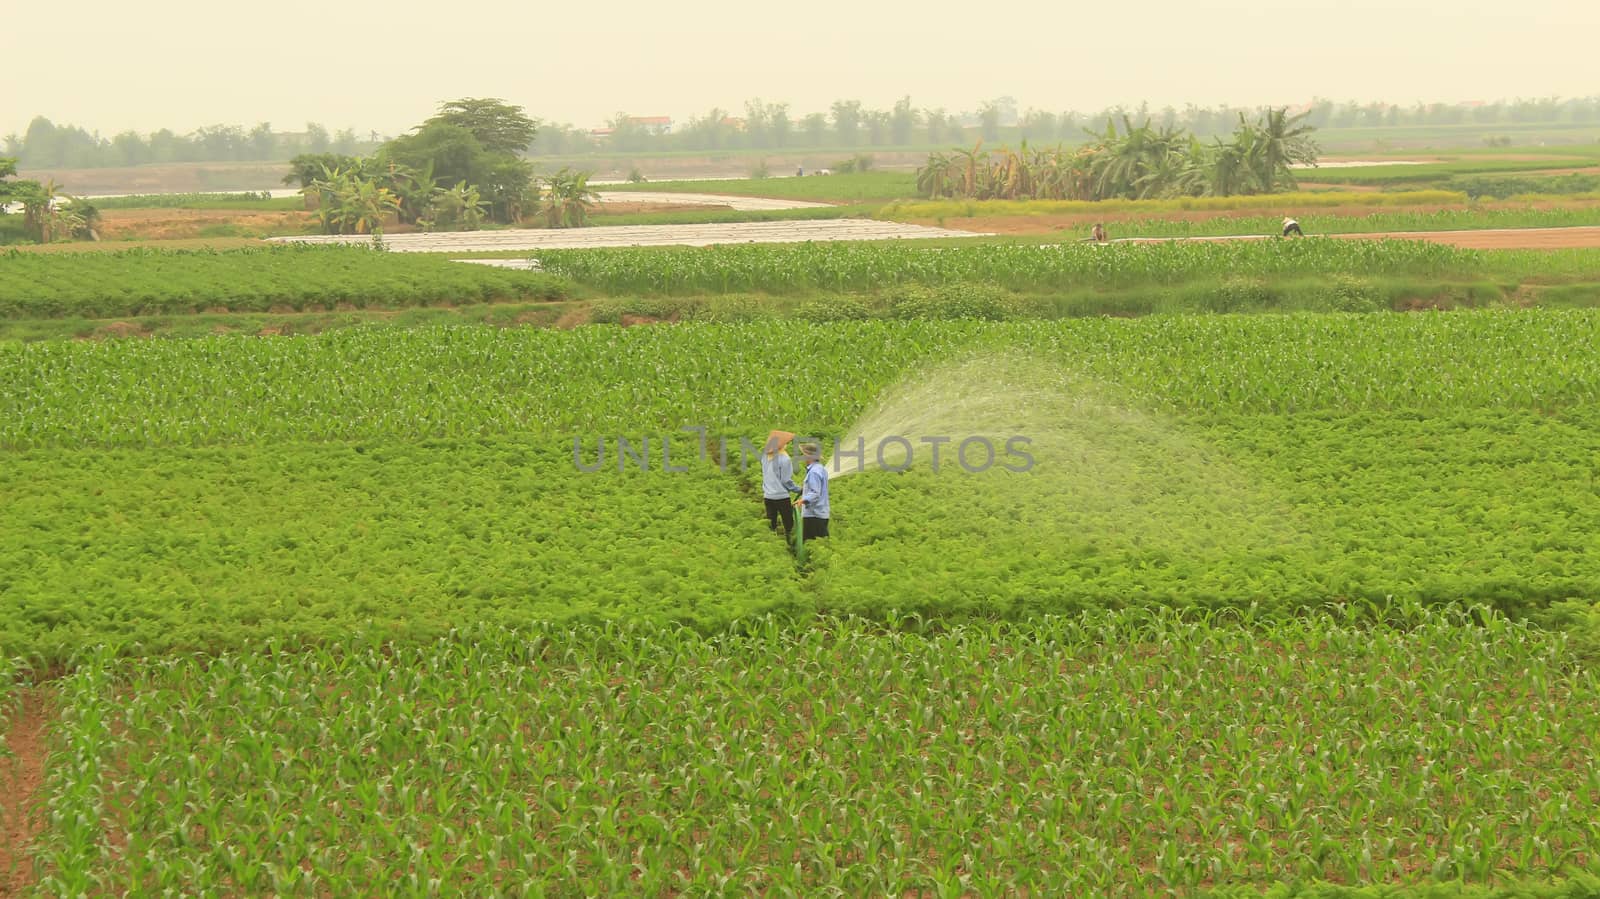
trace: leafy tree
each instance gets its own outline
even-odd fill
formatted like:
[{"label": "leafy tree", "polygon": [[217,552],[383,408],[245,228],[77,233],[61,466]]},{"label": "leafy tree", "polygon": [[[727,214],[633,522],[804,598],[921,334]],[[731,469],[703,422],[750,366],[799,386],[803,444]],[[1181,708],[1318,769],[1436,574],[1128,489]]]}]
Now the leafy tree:
[{"label": "leafy tree", "polygon": [[896,102],[890,114],[890,135],[891,143],[898,146],[904,146],[912,143],[912,134],[917,125],[920,118],[918,111],[913,108],[909,96],[906,96]]},{"label": "leafy tree", "polygon": [[999,140],[1000,107],[997,101],[988,101],[981,105],[979,112],[983,140],[990,141],[995,141]]},{"label": "leafy tree", "polygon": [[841,145],[846,146],[856,146],[859,141],[859,133],[863,115],[861,102],[855,100],[845,101],[833,102],[831,109],[834,128]]},{"label": "leafy tree", "polygon": [[306,126],[305,147],[311,154],[319,154],[327,152],[331,143],[329,133],[325,127],[315,122],[308,122]]},{"label": "leafy tree", "polygon": [[263,122],[259,124],[248,133],[248,144],[252,158],[258,160],[272,160],[277,153],[278,139],[272,130],[270,123]]},{"label": "leafy tree", "polygon": [[772,145],[781,148],[787,146],[792,138],[793,124],[789,116],[789,106],[785,103],[774,103],[767,106],[767,119],[772,137]]},{"label": "leafy tree", "polygon": [[537,123],[527,116],[521,107],[508,104],[498,99],[464,98],[443,103],[436,114],[424,122],[418,130],[437,125],[448,125],[463,129],[470,133],[488,153],[515,155],[524,153],[533,145],[537,132]]},{"label": "leafy tree", "polygon": [[828,124],[827,116],[822,113],[810,113],[801,120],[801,129],[805,133],[807,144],[813,147],[821,147],[825,141]]},{"label": "leafy tree", "polygon": [[17,159],[9,157],[0,157],[0,206],[4,206],[8,199],[16,195],[20,184],[25,182],[10,181],[17,173]]}]

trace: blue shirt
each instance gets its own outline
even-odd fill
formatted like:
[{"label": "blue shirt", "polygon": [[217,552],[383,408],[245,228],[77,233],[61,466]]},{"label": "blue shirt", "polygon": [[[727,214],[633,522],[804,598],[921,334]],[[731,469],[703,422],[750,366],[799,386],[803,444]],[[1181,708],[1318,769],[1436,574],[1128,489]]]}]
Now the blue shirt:
[{"label": "blue shirt", "polygon": [[800,488],[793,482],[793,462],[788,454],[781,451],[772,456],[762,455],[763,494],[765,499],[787,499],[791,493],[800,493]]},{"label": "blue shirt", "polygon": [[830,519],[829,494],[829,474],[824,464],[820,460],[810,464],[806,472],[802,492],[803,508],[802,517]]}]

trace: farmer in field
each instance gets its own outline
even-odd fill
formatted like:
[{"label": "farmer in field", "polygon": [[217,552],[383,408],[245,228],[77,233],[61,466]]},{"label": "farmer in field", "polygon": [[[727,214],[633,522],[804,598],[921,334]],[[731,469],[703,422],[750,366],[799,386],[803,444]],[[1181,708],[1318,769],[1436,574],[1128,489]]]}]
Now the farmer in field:
[{"label": "farmer in field", "polygon": [[799,502],[802,510],[802,536],[805,541],[828,536],[830,515],[829,498],[829,473],[820,458],[820,447],[814,443],[803,443],[800,448],[807,467]]},{"label": "farmer in field", "polygon": [[1286,216],[1283,220],[1283,225],[1282,236],[1287,237],[1293,234],[1299,236],[1304,236],[1300,226],[1296,220]]},{"label": "farmer in field", "polygon": [[1092,241],[1099,243],[1107,242],[1107,232],[1102,223],[1097,223],[1093,226],[1092,233]]},{"label": "farmer in field", "polygon": [[762,473],[765,510],[770,529],[776,533],[778,522],[781,517],[785,538],[791,537],[794,524],[792,495],[801,494],[801,489],[793,482],[793,463],[786,449],[788,442],[793,439],[794,434],[773,429],[769,436],[762,459]]}]

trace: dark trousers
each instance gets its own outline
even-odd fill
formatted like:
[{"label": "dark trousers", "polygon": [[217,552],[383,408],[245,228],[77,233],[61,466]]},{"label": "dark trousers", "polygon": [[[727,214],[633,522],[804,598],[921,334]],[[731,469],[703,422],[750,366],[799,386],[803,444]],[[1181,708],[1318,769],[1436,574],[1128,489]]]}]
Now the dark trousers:
[{"label": "dark trousers", "polygon": [[1292,234],[1303,236],[1303,232],[1297,223],[1292,223],[1285,227],[1282,235],[1286,237]]},{"label": "dark trousers", "polygon": [[808,517],[802,517],[802,536],[807,541],[818,538],[825,538],[829,536],[829,519]]},{"label": "dark trousers", "polygon": [[765,499],[765,509],[770,529],[776,532],[779,519],[781,517],[784,533],[786,537],[792,533],[794,522],[794,510],[789,499]]}]

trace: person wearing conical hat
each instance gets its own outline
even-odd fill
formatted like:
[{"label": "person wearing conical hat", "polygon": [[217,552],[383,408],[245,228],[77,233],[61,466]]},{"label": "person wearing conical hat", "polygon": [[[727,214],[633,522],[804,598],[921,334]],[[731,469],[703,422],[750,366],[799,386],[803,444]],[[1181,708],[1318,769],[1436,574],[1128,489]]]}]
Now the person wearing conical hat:
[{"label": "person wearing conical hat", "polygon": [[1282,236],[1287,237],[1291,234],[1299,236],[1304,236],[1302,229],[1295,219],[1288,217],[1284,217],[1282,224],[1283,228],[1282,232]]},{"label": "person wearing conical hat", "polygon": [[786,445],[794,438],[794,433],[773,430],[769,435],[761,460],[765,511],[770,529],[775,533],[781,518],[785,538],[790,538],[794,525],[794,514],[790,496],[800,494],[801,490],[793,480],[793,462],[786,449]]}]

